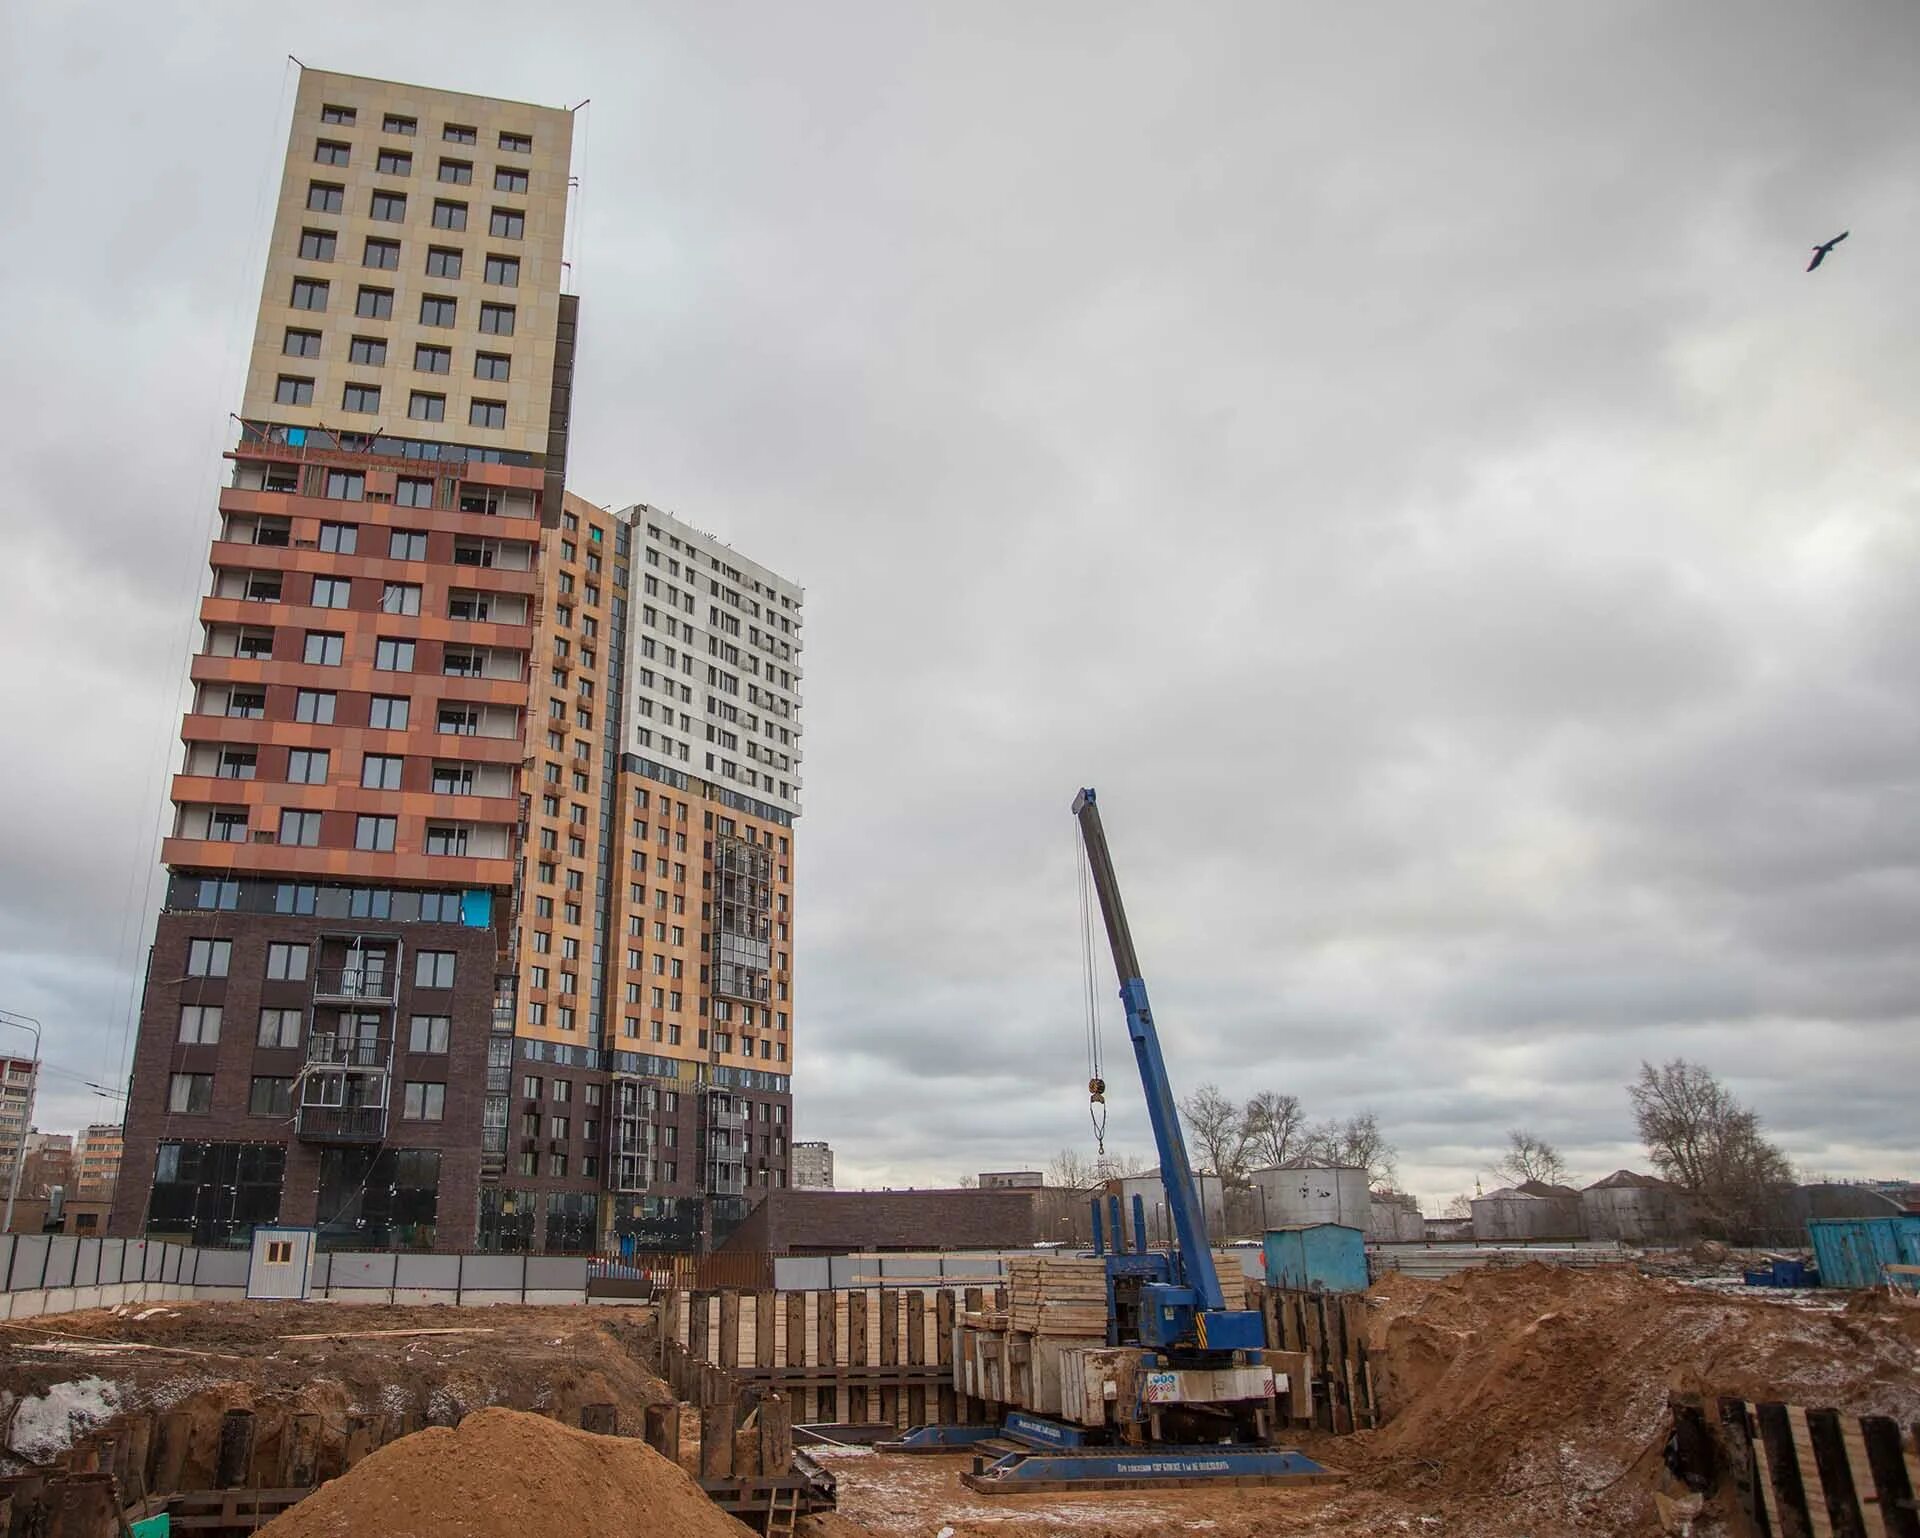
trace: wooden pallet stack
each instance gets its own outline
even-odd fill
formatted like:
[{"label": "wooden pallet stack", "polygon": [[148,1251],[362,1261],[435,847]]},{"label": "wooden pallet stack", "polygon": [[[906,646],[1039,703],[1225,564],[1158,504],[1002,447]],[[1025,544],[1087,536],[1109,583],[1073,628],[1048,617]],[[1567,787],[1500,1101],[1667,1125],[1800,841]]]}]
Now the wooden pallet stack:
[{"label": "wooden pallet stack", "polygon": [[1364,1294],[1312,1292],[1250,1284],[1248,1305],[1264,1315],[1266,1341],[1270,1350],[1298,1354],[1311,1389],[1294,1395],[1292,1414],[1296,1422],[1309,1417],[1320,1430],[1342,1434],[1378,1426],[1382,1420],[1375,1395],[1372,1360],[1366,1342],[1368,1306]]},{"label": "wooden pallet stack", "polygon": [[1086,1338],[1105,1337],[1107,1306],[1104,1262],[1098,1258],[1036,1256],[1008,1260],[1006,1328],[1015,1333]]}]

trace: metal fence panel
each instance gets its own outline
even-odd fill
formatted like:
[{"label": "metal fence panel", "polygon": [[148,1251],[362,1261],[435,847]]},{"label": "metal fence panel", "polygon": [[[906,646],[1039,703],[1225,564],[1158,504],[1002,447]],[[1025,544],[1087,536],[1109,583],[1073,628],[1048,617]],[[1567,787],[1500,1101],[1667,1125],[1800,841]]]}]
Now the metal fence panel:
[{"label": "metal fence panel", "polygon": [[159,1279],[163,1284],[178,1284],[181,1280],[183,1253],[181,1247],[165,1242],[161,1247],[161,1271]]},{"label": "metal fence panel", "polygon": [[242,1287],[247,1284],[250,1254],[247,1250],[208,1249],[197,1252],[193,1281],[196,1285]]},{"label": "metal fence panel", "polygon": [[44,1286],[50,1242],[48,1236],[24,1234],[15,1236],[14,1252],[7,1285],[10,1290],[30,1290]]},{"label": "metal fence panel", "polygon": [[78,1237],[64,1234],[49,1236],[49,1250],[44,1285],[48,1287],[71,1287],[74,1282],[79,1243]]},{"label": "metal fence panel", "polygon": [[460,1285],[460,1256],[451,1254],[430,1254],[404,1253],[397,1257],[395,1286],[406,1288],[453,1290]]},{"label": "metal fence panel", "polygon": [[528,1290],[578,1290],[584,1292],[587,1280],[587,1257],[557,1256],[528,1256],[526,1260],[527,1271],[526,1286]]},{"label": "metal fence panel", "polygon": [[355,1288],[391,1288],[394,1284],[397,1256],[391,1253],[355,1252],[333,1251],[328,1286],[332,1289]]},{"label": "metal fence panel", "polygon": [[525,1257],[520,1255],[470,1254],[460,1257],[462,1264],[459,1285],[464,1291],[521,1291],[524,1285]]},{"label": "metal fence panel", "polygon": [[0,1290],[12,1290],[11,1271],[16,1245],[16,1235],[0,1235]]},{"label": "metal fence panel", "polygon": [[74,1279],[74,1285],[81,1287],[90,1287],[98,1284],[102,1241],[96,1238],[81,1238],[78,1242]]},{"label": "metal fence panel", "polygon": [[774,1285],[777,1290],[787,1291],[827,1290],[831,1284],[830,1261],[825,1257],[777,1257],[774,1261]]},{"label": "metal fence panel", "polygon": [[139,1267],[137,1279],[147,1281],[158,1281],[162,1279],[165,1245],[161,1242],[144,1240],[138,1241],[139,1255]]}]

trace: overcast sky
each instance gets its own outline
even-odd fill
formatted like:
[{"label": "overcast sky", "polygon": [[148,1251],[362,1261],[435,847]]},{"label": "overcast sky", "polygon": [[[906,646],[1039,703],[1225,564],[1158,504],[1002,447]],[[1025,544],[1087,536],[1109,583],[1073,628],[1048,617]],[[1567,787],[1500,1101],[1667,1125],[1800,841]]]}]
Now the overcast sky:
[{"label": "overcast sky", "polygon": [[[571,484],[594,501],[665,506],[807,586],[805,812],[798,834],[796,1133],[833,1142],[843,1183],[927,1183],[1089,1151],[1070,797],[1097,784],[1177,1086],[1293,1090],[1317,1117],[1377,1110],[1411,1189],[1436,1203],[1467,1187],[1516,1124],[1558,1141],[1583,1179],[1639,1162],[1623,1087],[1641,1059],[1687,1055],[1720,1072],[1808,1171],[1920,1175],[1912,1086],[1920,1080],[1920,282],[1920,13],[1913,6],[876,4],[328,6],[324,24],[287,5],[11,5],[0,16],[0,130],[9,146],[0,407],[9,446],[0,583],[0,1004],[47,1023],[42,1126],[71,1127],[110,1108],[82,1083],[119,1084],[156,887],[149,879],[222,465],[241,382],[291,91],[289,50],[315,66],[585,108],[574,143],[583,189],[569,243],[584,311]],[[1107,1009],[1115,1142],[1150,1154],[1123,1031]],[[1807,248],[1846,227],[1853,237],[1811,276]]]}]

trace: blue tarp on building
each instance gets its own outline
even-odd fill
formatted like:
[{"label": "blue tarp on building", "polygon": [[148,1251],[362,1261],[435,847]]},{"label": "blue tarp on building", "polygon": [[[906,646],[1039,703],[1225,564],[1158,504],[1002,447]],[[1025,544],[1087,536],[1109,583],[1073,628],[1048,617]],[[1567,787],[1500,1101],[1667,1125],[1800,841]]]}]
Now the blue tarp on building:
[{"label": "blue tarp on building", "polygon": [[1903,1214],[1883,1217],[1816,1220],[1807,1225],[1823,1286],[1862,1288],[1881,1286],[1890,1280],[1913,1291],[1920,1278],[1905,1276],[1888,1277],[1882,1268],[1888,1265],[1920,1266],[1920,1214]]}]

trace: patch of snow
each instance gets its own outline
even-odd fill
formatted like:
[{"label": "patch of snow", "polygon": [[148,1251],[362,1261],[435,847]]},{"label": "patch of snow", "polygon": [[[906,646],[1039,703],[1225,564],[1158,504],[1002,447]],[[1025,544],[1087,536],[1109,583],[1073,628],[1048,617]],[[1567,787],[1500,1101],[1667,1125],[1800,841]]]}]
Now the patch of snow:
[{"label": "patch of snow", "polygon": [[116,1383],[96,1376],[52,1385],[44,1396],[23,1396],[12,1410],[7,1449],[35,1463],[43,1463],[71,1447],[76,1437],[111,1419],[122,1406],[121,1388]]},{"label": "patch of snow", "polygon": [[935,1536],[935,1538],[954,1538],[955,1529],[949,1525],[943,1525]]}]

